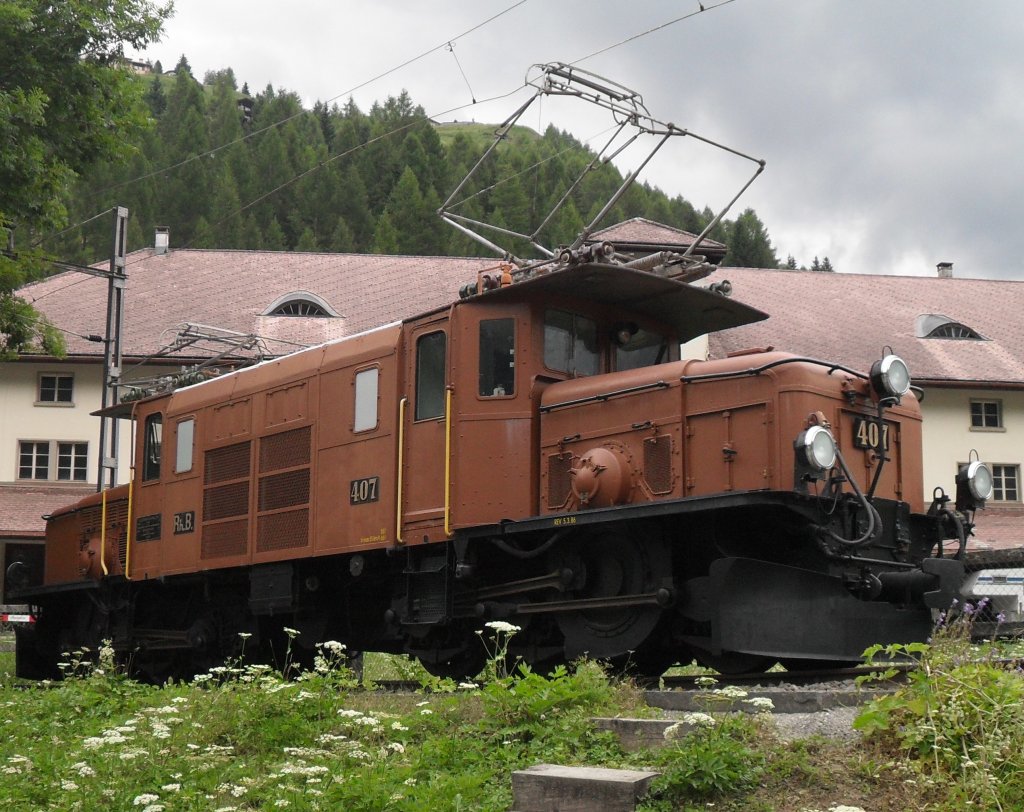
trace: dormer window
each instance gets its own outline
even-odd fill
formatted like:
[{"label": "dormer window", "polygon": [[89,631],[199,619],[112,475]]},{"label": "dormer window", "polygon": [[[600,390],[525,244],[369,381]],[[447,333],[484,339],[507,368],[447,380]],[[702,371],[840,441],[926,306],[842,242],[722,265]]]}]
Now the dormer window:
[{"label": "dormer window", "polygon": [[941,314],[925,314],[917,317],[915,334],[920,338],[939,338],[959,340],[985,340],[983,336],[969,326]]},{"label": "dormer window", "polygon": [[261,315],[268,316],[303,317],[311,318],[324,317],[337,317],[341,316],[324,299],[308,291],[296,291],[280,297],[271,304]]}]

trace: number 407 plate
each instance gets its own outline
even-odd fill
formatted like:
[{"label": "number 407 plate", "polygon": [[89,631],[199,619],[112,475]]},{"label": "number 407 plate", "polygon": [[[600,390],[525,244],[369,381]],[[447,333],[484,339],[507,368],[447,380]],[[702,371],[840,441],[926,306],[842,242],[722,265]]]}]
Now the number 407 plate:
[{"label": "number 407 plate", "polygon": [[872,449],[888,451],[890,446],[891,425],[887,423],[882,423],[866,418],[860,417],[854,419],[853,428],[853,443],[855,447],[865,449]]}]

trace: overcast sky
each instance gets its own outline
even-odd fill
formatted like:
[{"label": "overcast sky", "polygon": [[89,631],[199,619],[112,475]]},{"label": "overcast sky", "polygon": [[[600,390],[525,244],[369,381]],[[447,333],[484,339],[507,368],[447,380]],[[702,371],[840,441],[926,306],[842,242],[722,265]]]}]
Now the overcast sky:
[{"label": "overcast sky", "polygon": [[[627,42],[623,41],[699,9],[697,0],[524,0],[436,0],[424,4],[389,0],[294,0],[284,3],[267,0],[179,0],[163,39],[144,54],[169,70],[185,53],[196,76],[228,66],[254,93],[269,84],[298,93],[306,102],[353,97],[363,109],[404,89],[434,118],[500,122],[528,97],[525,91],[487,103],[481,101],[515,91],[533,63],[571,62],[641,92],[651,114],[768,162],[766,169],[731,214],[751,205],[764,220],[780,260],[791,254],[802,264],[827,255],[842,272],[932,275],[939,261],[953,261],[955,276],[1024,279],[1024,156],[1024,8],[1019,0],[737,0],[703,0],[707,11]],[[659,156],[642,178],[672,194],[681,194],[699,207],[725,205],[749,174],[751,165],[735,158],[724,161],[688,138],[689,143]],[[534,106],[521,123],[542,129],[552,123],[586,141],[603,128],[591,112],[553,102]],[[377,80],[385,72],[436,47],[430,54]]]}]

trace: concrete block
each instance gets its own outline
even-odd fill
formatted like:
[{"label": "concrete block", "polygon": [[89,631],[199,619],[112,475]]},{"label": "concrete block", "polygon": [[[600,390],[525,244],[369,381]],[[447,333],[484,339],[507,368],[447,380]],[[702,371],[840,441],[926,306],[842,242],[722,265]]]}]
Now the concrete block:
[{"label": "concrete block", "polygon": [[665,730],[680,721],[672,719],[599,718],[593,718],[596,729],[609,731],[617,735],[622,748],[632,753],[642,749],[656,748],[664,746],[666,742],[664,735]]},{"label": "concrete block", "polygon": [[515,812],[620,812],[634,812],[637,800],[646,792],[651,782],[659,773],[647,771],[621,770],[593,767],[571,767],[547,764],[541,764],[513,773],[512,783]]}]

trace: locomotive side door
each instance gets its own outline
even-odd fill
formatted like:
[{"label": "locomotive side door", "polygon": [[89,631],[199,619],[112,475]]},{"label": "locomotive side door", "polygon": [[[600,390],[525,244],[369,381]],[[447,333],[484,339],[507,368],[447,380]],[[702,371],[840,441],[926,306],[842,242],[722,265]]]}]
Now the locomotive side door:
[{"label": "locomotive side door", "polygon": [[399,439],[401,462],[398,512],[402,538],[406,544],[446,539],[446,510],[448,494],[446,452],[450,442],[450,422],[446,419],[449,400],[449,356],[450,350],[449,319],[447,313],[407,327],[405,346],[406,350],[405,390],[400,407],[402,413]]}]

